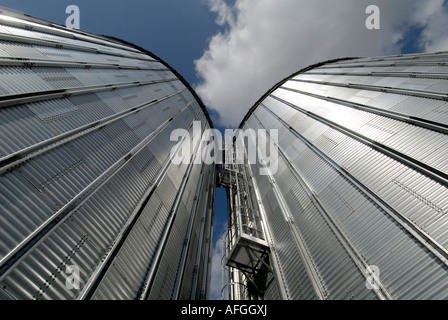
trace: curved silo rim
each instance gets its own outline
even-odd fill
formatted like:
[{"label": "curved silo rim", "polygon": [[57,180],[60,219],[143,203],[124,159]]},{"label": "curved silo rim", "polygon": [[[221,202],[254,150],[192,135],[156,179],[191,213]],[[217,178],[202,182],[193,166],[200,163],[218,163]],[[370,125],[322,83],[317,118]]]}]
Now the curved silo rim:
[{"label": "curved silo rim", "polygon": [[137,50],[160,62],[175,75],[192,94],[202,109],[207,120],[209,122],[210,128],[214,128],[213,123],[207,109],[202,101],[194,90],[181,74],[180,74],[165,61],[153,53],[139,46],[125,40],[111,36],[97,34],[78,29],[67,28],[66,26],[41,18],[30,15],[17,10],[2,6],[0,6],[0,13],[25,20],[31,22],[51,27],[67,30],[75,34],[80,34],[102,40],[108,40]]},{"label": "curved silo rim", "polygon": [[338,58],[316,63],[306,67],[292,74],[280,81],[276,84],[261,97],[249,110],[243,119],[238,127],[241,130],[245,123],[254,111],[264,99],[268,97],[271,93],[293,77],[310,70],[321,66],[327,64],[341,61],[348,60],[358,59],[361,57],[346,57],[342,58]]},{"label": "curved silo rim", "polygon": [[102,36],[111,40],[117,41],[121,43],[134,48],[144,53],[160,62],[172,72],[185,86],[192,94],[202,109],[207,120],[209,122],[210,128],[214,128],[213,123],[208,112],[206,107],[200,98],[195,91],[190,85],[183,77],[183,76],[162,59],[153,53],[139,46],[124,40],[111,36],[102,35]]}]

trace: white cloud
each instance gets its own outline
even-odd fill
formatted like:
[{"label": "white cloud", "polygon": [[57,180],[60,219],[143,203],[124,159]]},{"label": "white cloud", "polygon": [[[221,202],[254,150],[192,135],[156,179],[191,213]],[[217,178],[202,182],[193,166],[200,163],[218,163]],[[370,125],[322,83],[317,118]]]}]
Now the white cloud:
[{"label": "white cloud", "polygon": [[[423,27],[419,43],[424,51],[441,50],[448,49],[448,14],[443,5],[443,0],[375,0],[312,0],[236,0],[233,6],[227,4],[222,0],[208,0],[211,11],[217,13],[217,23],[226,27],[226,31],[217,34],[211,38],[208,49],[201,58],[195,61],[196,70],[201,82],[194,87],[207,106],[218,113],[220,119],[213,119],[219,126],[232,127],[237,126],[250,107],[269,89],[277,82],[302,68],[312,64],[330,59],[351,56],[373,56],[400,53],[400,43],[411,26]],[[366,6],[376,4],[380,9],[380,30],[368,30],[365,26],[365,21],[369,15],[365,13]]]},{"label": "white cloud", "polygon": [[210,300],[221,300],[221,290],[223,285],[222,282],[222,275],[223,269],[222,265],[223,249],[223,244],[221,240],[222,239],[218,239],[214,245],[212,257],[212,269],[211,273],[210,294]]},{"label": "white cloud", "polygon": [[433,5],[430,10],[426,11],[426,16],[422,17],[422,21],[420,23],[425,26],[424,30],[422,31],[421,36],[419,40],[421,45],[425,48],[426,51],[431,52],[441,51],[448,50],[448,12],[447,8],[443,7],[443,0],[433,1],[433,2],[438,4],[438,6]]},{"label": "white cloud", "polygon": [[229,6],[222,0],[208,0],[208,3],[210,7],[210,11],[215,12],[219,15],[218,16],[215,22],[219,25],[223,25],[227,24],[232,27],[235,25],[234,10]]}]

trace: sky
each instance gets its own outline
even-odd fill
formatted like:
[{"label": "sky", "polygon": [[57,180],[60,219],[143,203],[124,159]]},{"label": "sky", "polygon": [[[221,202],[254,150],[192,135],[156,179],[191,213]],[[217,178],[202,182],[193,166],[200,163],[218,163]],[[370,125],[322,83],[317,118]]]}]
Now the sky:
[{"label": "sky", "polygon": [[[448,50],[448,1],[440,0],[232,0],[128,0],[124,1],[88,0],[0,0],[0,5],[64,25],[68,16],[65,12],[66,6],[74,4],[80,8],[80,28],[85,31],[120,38],[140,46],[157,55],[180,73],[196,91],[208,109],[215,127],[221,130],[225,128],[236,128],[246,113],[261,96],[279,81],[305,67],[315,63],[337,58],[375,56],[404,53],[431,52]],[[214,266],[211,299],[220,298],[222,250],[217,240],[213,257]],[[216,200],[215,235],[219,237],[225,228],[226,216],[224,189],[218,187]],[[376,5],[379,10],[378,18],[374,22],[379,24],[379,29],[367,28],[366,21],[372,22],[373,12],[365,9],[371,5]]]}]

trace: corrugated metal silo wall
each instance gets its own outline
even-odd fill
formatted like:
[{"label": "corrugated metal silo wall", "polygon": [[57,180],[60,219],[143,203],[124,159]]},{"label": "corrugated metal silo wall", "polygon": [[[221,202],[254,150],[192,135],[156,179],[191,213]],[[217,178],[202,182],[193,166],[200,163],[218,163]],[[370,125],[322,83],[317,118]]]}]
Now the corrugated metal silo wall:
[{"label": "corrugated metal silo wall", "polygon": [[[208,269],[210,250],[203,249],[211,236],[213,196],[208,196],[214,185],[214,165],[190,164],[175,165],[170,160],[170,151],[179,141],[169,141],[173,129],[185,128],[191,135],[187,136],[199,156],[201,142],[192,141],[193,121],[200,121],[203,130],[212,126],[203,106],[192,90],[174,71],[156,57],[124,42],[69,29],[4,9],[0,17],[0,224],[1,231],[0,254],[0,299],[73,299],[77,298],[114,299],[156,298],[163,299],[205,297],[206,277],[202,276]],[[68,276],[74,276],[68,266],[79,268],[79,289],[67,286]]]},{"label": "corrugated metal silo wall", "polygon": [[[436,53],[356,59],[342,59],[317,65],[299,72],[279,83],[254,106],[240,126],[243,129],[278,129],[278,170],[268,175],[259,175],[260,163],[245,166],[252,174],[265,216],[265,220],[272,247],[272,257],[279,284],[284,290],[284,297],[267,291],[266,298],[306,299],[448,299],[448,293],[448,183],[448,53]],[[377,272],[375,279],[370,270]]]}]

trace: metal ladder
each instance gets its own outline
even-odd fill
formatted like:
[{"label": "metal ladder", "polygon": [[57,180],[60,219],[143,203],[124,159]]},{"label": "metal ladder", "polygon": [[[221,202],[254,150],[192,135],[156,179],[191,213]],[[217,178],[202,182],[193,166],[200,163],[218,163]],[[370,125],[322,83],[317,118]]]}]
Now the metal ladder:
[{"label": "metal ladder", "polygon": [[222,295],[227,287],[229,290],[228,295],[230,299],[257,300],[264,298],[264,294],[274,278],[270,262],[270,250],[265,238],[258,207],[254,204],[252,194],[250,190],[250,181],[247,176],[244,165],[240,156],[234,149],[225,150],[226,160],[222,173],[221,185],[227,188],[229,228],[223,233],[223,286]]}]

